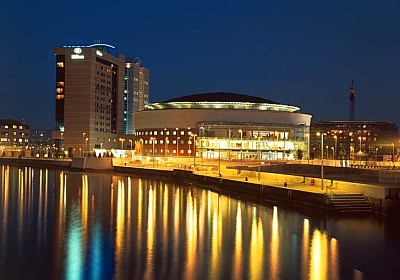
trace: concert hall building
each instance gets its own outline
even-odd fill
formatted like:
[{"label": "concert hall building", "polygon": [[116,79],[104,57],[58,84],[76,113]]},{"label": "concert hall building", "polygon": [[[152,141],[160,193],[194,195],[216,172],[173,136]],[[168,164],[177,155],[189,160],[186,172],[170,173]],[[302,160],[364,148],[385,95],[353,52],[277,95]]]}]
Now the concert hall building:
[{"label": "concert hall building", "polygon": [[219,157],[226,160],[242,160],[258,158],[264,160],[276,160],[305,159],[309,157],[309,142],[310,124],[312,116],[301,112],[299,107],[277,103],[273,101],[258,97],[234,93],[216,92],[190,95],[176,98],[159,103],[154,103],[146,105],[143,110],[134,113],[135,139],[135,149],[136,155],[163,157],[193,157],[195,152],[196,157],[213,159]]}]

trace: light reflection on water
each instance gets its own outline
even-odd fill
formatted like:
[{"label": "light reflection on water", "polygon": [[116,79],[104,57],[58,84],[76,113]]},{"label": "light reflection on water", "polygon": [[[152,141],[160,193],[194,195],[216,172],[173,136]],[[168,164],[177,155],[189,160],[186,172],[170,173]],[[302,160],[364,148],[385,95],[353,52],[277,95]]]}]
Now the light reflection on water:
[{"label": "light reflection on water", "polygon": [[[292,279],[333,279],[356,278],[383,273],[383,263],[375,262],[374,268],[359,261],[367,256],[358,256],[356,252],[371,243],[382,242],[381,247],[385,247],[384,223],[368,218],[360,219],[338,219],[299,214],[273,205],[259,206],[227,197],[207,190],[158,181],[111,175],[1,166],[0,279],[27,278],[104,279]],[[351,241],[354,236],[365,234],[366,230],[373,233],[364,238],[365,243],[352,245]],[[368,254],[372,259],[377,252],[373,247]],[[350,251],[347,246],[354,246]]]}]

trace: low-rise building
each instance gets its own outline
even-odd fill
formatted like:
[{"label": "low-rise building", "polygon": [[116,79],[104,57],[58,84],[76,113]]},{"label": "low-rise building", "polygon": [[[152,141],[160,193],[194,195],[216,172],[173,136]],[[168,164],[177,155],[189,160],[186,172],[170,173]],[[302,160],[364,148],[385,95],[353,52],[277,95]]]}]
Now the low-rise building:
[{"label": "low-rise building", "polygon": [[392,122],[364,121],[320,121],[311,124],[311,148],[310,152],[311,158],[321,159],[321,148],[323,139],[323,148],[324,158],[332,159],[355,160],[375,160],[379,161],[386,160],[397,160],[398,151],[399,147],[398,128],[396,124]]},{"label": "low-rise building", "polygon": [[23,150],[26,150],[29,146],[29,139],[30,135],[29,130],[29,126],[25,124],[23,120],[22,121],[10,119],[0,119],[0,149],[1,155],[5,156],[6,155],[11,156],[15,155],[19,152],[21,154]]}]

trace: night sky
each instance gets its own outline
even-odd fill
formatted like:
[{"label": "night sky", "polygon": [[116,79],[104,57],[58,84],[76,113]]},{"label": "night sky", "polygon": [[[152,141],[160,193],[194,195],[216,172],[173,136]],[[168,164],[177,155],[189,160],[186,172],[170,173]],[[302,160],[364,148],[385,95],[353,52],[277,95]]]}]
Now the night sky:
[{"label": "night sky", "polygon": [[400,78],[400,0],[362,1],[309,1],[305,0],[215,1],[98,1],[40,1],[0,1],[0,95],[0,118],[23,119],[34,128],[54,128],[55,82],[55,59],[51,49],[64,44],[91,44],[98,38],[103,43],[115,45],[119,51],[129,57],[139,56],[144,66],[150,68],[150,102],[157,102],[188,94],[221,91],[241,93],[263,97],[277,102],[301,107],[302,112],[313,114],[313,120],[348,120],[348,92],[351,80],[355,79],[356,95],[355,120],[371,120],[400,122],[399,106]]}]

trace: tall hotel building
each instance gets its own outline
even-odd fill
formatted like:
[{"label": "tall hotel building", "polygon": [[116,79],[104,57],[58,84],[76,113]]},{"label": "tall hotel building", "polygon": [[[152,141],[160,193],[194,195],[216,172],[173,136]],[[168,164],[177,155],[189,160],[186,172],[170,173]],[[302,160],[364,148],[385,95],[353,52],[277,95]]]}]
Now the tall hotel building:
[{"label": "tall hotel building", "polygon": [[[134,129],[130,119],[134,110],[139,109],[148,101],[148,82],[149,71],[140,65],[140,61],[136,59],[127,63],[123,54],[113,55],[114,46],[98,43],[89,45],[78,45],[58,47],[54,49],[56,60],[56,139],[57,146],[62,146],[69,154],[73,154],[78,156],[93,150],[93,148],[119,148],[125,143],[118,141],[123,134],[133,134]],[[141,79],[140,74],[146,77],[147,83],[140,83]],[[143,95],[141,104],[140,94]]]},{"label": "tall hotel building", "polygon": [[124,111],[124,134],[134,134],[134,117],[133,113],[143,109],[145,105],[149,104],[149,69],[142,66],[139,58],[132,59],[128,59],[125,65],[125,74],[124,103],[125,106]]}]

